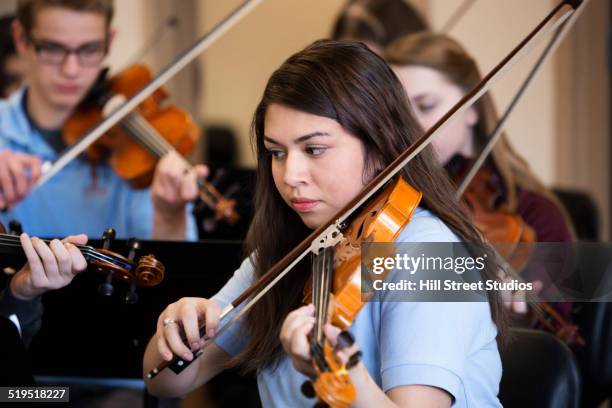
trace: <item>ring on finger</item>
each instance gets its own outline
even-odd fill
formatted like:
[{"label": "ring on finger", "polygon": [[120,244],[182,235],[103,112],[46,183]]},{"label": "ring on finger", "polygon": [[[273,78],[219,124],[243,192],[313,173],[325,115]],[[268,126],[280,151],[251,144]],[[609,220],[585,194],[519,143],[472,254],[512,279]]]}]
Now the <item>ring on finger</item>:
[{"label": "ring on finger", "polygon": [[176,324],[176,321],[174,319],[170,318],[165,318],[163,321],[163,326],[166,327],[173,324]]}]

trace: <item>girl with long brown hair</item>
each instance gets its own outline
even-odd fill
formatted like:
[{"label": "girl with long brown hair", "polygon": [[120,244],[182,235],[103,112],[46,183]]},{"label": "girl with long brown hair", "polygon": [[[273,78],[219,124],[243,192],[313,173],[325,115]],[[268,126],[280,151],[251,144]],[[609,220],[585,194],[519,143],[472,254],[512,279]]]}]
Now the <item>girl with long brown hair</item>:
[{"label": "girl with long brown hair", "polygon": [[[478,84],[482,77],[475,61],[458,42],[445,35],[429,32],[422,32],[405,36],[395,41],[385,49],[384,56],[392,66],[406,90],[416,117],[423,128],[427,129],[435,123],[470,90]],[[537,242],[569,242],[573,240],[572,228],[569,219],[557,198],[534,174],[527,163],[512,147],[506,134],[502,134],[486,161],[484,167],[490,175],[490,182],[500,193],[495,206],[519,215],[534,232]],[[432,141],[438,161],[445,167],[451,177],[459,182],[466,169],[482,150],[499,121],[491,95],[487,93]],[[527,311],[525,302],[513,302],[513,310],[521,314]],[[569,317],[571,307],[569,303],[557,304],[562,313]],[[550,277],[542,276],[525,277],[544,281],[544,287],[548,287]]]},{"label": "girl with long brown hair", "polygon": [[[193,351],[202,346],[197,323],[205,320],[208,336],[218,329],[220,310],[314,230],[328,220],[362,190],[371,178],[405,150],[423,133],[410,111],[407,97],[397,77],[385,62],[361,43],[321,40],[292,56],[272,75],[255,112],[252,129],[258,161],[255,212],[246,243],[247,258],[220,292],[210,299],[184,298],[168,306],[159,316],[157,330],[146,351],[144,365],[146,371],[175,355],[191,360]],[[364,358],[347,370],[358,392],[353,407],[389,406],[499,406],[497,393],[502,371],[496,339],[503,329],[503,308],[498,294],[490,293],[488,302],[367,302],[344,337],[353,340],[352,346],[339,353],[345,361],[359,348]],[[313,402],[300,394],[301,383],[313,375],[308,337],[314,321],[312,305],[302,306],[303,290],[308,278],[309,262],[302,262],[246,313],[240,321],[214,341],[199,358],[178,376],[166,369],[152,380],[146,379],[150,393],[178,397],[203,384],[229,365],[256,371],[263,406],[312,406]],[[434,158],[432,148],[427,148],[403,169],[400,176],[424,195],[420,205],[396,242],[483,242],[466,214],[453,203],[451,183]],[[336,342],[339,330],[328,324],[324,333],[332,345]],[[181,341],[181,329],[186,334],[186,342]]]}]

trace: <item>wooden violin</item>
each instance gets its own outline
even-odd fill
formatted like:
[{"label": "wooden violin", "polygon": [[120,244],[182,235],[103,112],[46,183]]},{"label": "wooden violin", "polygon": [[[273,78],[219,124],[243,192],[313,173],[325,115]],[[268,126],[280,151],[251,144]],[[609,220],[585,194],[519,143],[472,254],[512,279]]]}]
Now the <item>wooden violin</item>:
[{"label": "wooden violin", "polygon": [[[106,275],[106,281],[99,288],[99,292],[104,295],[109,296],[113,293],[114,289],[111,282],[115,279],[130,285],[130,290],[127,294],[125,299],[127,303],[133,303],[137,301],[137,295],[135,291],[137,287],[148,287],[155,286],[161,283],[165,275],[165,266],[152,255],[142,256],[136,261],[136,251],[140,246],[137,241],[131,241],[129,255],[125,257],[108,249],[115,234],[114,229],[107,229],[103,236],[104,243],[102,249],[98,249],[85,245],[75,245],[81,252],[89,265],[89,270]],[[0,253],[25,257],[25,254],[18,236],[7,234],[4,226],[0,223]],[[44,242],[49,243],[46,239]]]},{"label": "wooden violin", "polygon": [[[536,234],[532,227],[527,224],[519,214],[509,211],[501,204],[504,197],[504,191],[501,182],[496,180],[493,171],[487,166],[480,168],[469,184],[462,197],[470,209],[474,223],[488,241],[494,246],[497,251],[517,272],[525,267],[531,253],[530,244],[536,243]],[[470,160],[464,160],[461,168],[455,176],[455,180],[461,180],[474,162]]]},{"label": "wooden violin", "polygon": [[[311,337],[312,364],[318,375],[311,385],[319,401],[335,408],[348,408],[356,397],[356,391],[350,379],[347,368],[338,357],[323,334],[323,327],[327,320],[344,331],[350,326],[373,292],[366,295],[361,286],[361,244],[377,242],[392,243],[410,220],[423,195],[416,191],[399,176],[370,202],[353,220],[347,227],[342,241],[334,246],[327,247],[313,257],[311,278],[304,289],[304,303],[308,304],[312,302],[315,306],[315,323]],[[393,256],[390,244],[388,256]],[[302,386],[303,392],[310,387]]]},{"label": "wooden violin", "polygon": [[[135,188],[145,188],[151,184],[158,159],[175,150],[181,157],[191,154],[197,145],[200,130],[188,113],[172,105],[161,107],[169,95],[163,87],[158,89],[96,142],[89,146],[85,153],[89,160],[95,163],[106,160],[118,175]],[[82,103],[67,120],[62,131],[63,140],[70,145],[74,144],[85,134],[119,106],[151,82],[152,76],[148,68],[141,65],[132,65],[106,81],[102,77]],[[233,225],[240,217],[235,210],[236,201],[225,198],[210,182],[199,178],[198,185],[201,201],[214,210],[216,219],[224,219]],[[187,160],[183,160],[186,172],[193,167]]]},{"label": "wooden violin", "polygon": [[[501,181],[497,181],[490,167],[482,166],[475,174],[464,193],[463,197],[471,210],[474,223],[488,241],[508,264],[511,269],[519,273],[526,267],[533,250],[532,246],[537,240],[536,234],[532,227],[527,224],[519,214],[505,209],[501,204],[504,193]],[[541,328],[554,334],[572,349],[578,349],[584,346],[585,342],[579,332],[578,326],[569,322],[547,302],[531,302],[535,326]],[[460,177],[465,174],[464,170],[474,164],[472,160],[464,160],[466,165],[459,173]]]}]

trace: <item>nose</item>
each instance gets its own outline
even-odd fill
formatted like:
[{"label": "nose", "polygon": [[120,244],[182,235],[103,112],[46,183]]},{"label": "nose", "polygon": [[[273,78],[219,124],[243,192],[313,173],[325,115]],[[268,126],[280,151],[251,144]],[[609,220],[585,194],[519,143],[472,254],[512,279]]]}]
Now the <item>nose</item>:
[{"label": "nose", "polygon": [[286,185],[294,188],[307,183],[309,176],[309,168],[307,158],[296,152],[289,151],[283,163],[284,167],[284,172],[283,179]]},{"label": "nose", "polygon": [[66,56],[61,66],[61,70],[63,74],[69,77],[73,77],[77,75],[80,71],[81,67],[80,63],[76,54],[71,53]]}]

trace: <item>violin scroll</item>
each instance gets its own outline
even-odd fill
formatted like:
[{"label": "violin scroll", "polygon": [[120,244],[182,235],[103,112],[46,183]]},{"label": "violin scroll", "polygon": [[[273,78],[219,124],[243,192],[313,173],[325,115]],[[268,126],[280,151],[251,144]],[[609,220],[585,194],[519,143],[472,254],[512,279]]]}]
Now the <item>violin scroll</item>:
[{"label": "violin scroll", "polygon": [[102,236],[103,242],[103,249],[96,251],[104,257],[100,258],[92,258],[90,261],[90,267],[96,272],[101,273],[106,275],[105,282],[99,285],[98,292],[105,296],[110,296],[114,293],[113,278],[130,284],[130,288],[125,298],[126,303],[132,304],[138,301],[138,296],[135,289],[140,286],[147,287],[158,285],[163,279],[165,275],[165,268],[162,263],[155,259],[154,255],[148,255],[140,257],[137,263],[135,261],[137,253],[141,246],[139,242],[135,240],[128,241],[129,253],[126,258],[109,250],[110,247],[116,235],[114,229],[107,229]]},{"label": "violin scroll", "polygon": [[[333,408],[347,408],[356,400],[356,390],[352,382],[346,367],[331,347],[329,343],[325,342],[322,352],[322,356],[320,351],[315,359],[316,363],[314,365],[317,372],[317,377],[313,384],[313,388],[319,400]],[[324,359],[319,361],[321,357]]]}]

